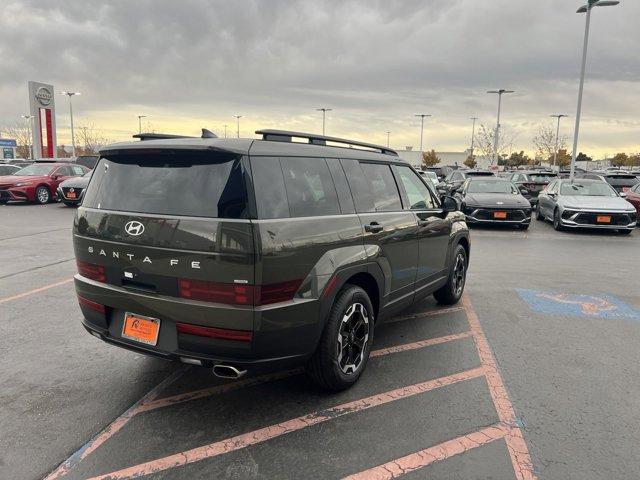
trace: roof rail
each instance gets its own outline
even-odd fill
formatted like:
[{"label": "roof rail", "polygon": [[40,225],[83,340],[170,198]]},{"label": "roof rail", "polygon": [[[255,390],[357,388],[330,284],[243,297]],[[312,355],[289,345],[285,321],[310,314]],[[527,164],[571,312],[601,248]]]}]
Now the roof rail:
[{"label": "roof rail", "polygon": [[327,142],[338,143],[350,146],[354,146],[363,147],[375,150],[387,155],[398,156],[397,151],[384,146],[334,137],[299,132],[280,130],[264,129],[255,131],[255,133],[263,136],[263,140],[271,141],[292,142],[294,138],[300,138],[307,139],[309,144],[316,145],[327,145]]},{"label": "roof rail", "polygon": [[188,136],[171,134],[155,133],[141,133],[133,135],[133,138],[137,138],[142,141],[151,140],[169,139],[184,138],[196,138]]}]

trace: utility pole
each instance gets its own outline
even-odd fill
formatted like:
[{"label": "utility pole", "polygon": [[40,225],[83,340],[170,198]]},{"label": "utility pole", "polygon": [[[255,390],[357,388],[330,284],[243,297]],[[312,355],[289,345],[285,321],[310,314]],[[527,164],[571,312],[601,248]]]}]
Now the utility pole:
[{"label": "utility pole", "polygon": [[243,118],[243,115],[236,115],[238,114],[232,116],[235,117],[237,121],[237,138],[240,138],[240,118]]},{"label": "utility pole", "polygon": [[494,94],[498,94],[498,103],[497,120],[494,138],[493,160],[497,165],[498,153],[499,142],[500,128],[500,121],[501,109],[502,95],[507,94],[514,93],[514,91],[503,89],[498,90],[493,90],[487,91],[487,93]]},{"label": "utility pole", "polygon": [[424,121],[425,117],[430,117],[433,115],[427,114],[414,114],[415,117],[420,117],[421,119],[420,141],[420,151],[422,154],[423,150],[423,139],[424,125]]},{"label": "utility pole", "polygon": [[577,110],[575,122],[572,157],[570,173],[570,180],[573,181],[575,172],[575,164],[576,164],[580,123],[581,115],[583,92],[585,80],[586,67],[588,47],[591,13],[594,6],[614,6],[619,4],[620,2],[616,0],[588,0],[588,3],[579,8],[576,13],[586,13],[586,18],[584,39],[580,80],[578,98]]},{"label": "utility pole", "polygon": [[470,118],[473,122],[472,128],[471,145],[471,156],[473,159],[474,154],[475,138],[475,128],[476,122],[478,119],[478,117],[470,117]]},{"label": "utility pole", "polygon": [[333,110],[330,108],[319,108],[315,110],[317,111],[321,111],[322,113],[322,133],[323,137],[325,135],[326,117],[326,112],[331,111]]}]

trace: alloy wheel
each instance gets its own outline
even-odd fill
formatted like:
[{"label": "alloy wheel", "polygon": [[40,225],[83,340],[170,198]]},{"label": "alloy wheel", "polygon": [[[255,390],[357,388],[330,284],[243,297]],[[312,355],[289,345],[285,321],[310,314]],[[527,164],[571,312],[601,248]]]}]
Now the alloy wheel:
[{"label": "alloy wheel", "polygon": [[347,375],[356,373],[363,361],[369,339],[369,333],[370,329],[369,320],[369,315],[363,304],[359,303],[353,303],[345,312],[338,333],[338,364],[342,372]]},{"label": "alloy wheel", "polygon": [[43,204],[48,203],[49,199],[49,193],[47,189],[43,187],[39,187],[36,193],[39,203]]},{"label": "alloy wheel", "polygon": [[465,283],[466,277],[466,262],[463,254],[459,253],[456,258],[453,274],[453,289],[456,296],[461,295]]}]

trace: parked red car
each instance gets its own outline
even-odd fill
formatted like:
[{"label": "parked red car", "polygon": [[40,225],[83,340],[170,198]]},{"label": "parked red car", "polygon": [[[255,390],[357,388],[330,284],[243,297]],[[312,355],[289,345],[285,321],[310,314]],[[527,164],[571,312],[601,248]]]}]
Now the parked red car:
[{"label": "parked red car", "polygon": [[630,203],[635,207],[640,217],[640,183],[636,184],[636,185],[626,192],[627,193],[626,200]]},{"label": "parked red car", "polygon": [[51,201],[55,196],[58,185],[63,181],[69,178],[82,175],[90,170],[82,165],[58,162],[59,163],[34,163],[25,167],[11,175],[5,176],[0,176],[0,203],[3,204],[9,201],[27,201],[45,204]]}]

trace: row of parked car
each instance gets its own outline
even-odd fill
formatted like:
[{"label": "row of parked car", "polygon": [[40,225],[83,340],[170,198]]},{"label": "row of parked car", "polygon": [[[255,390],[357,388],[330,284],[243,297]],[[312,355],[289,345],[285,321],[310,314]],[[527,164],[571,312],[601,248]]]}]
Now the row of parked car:
[{"label": "row of parked car", "polygon": [[35,161],[17,161],[9,163],[0,164],[0,204],[5,204],[10,201],[29,202],[45,204],[58,199],[69,206],[77,205],[81,200],[85,189],[90,179],[91,171],[97,160],[97,156],[83,156],[66,159],[39,159]]},{"label": "row of parked car", "polygon": [[[457,169],[451,171],[440,181],[434,184],[441,196],[453,196],[459,203],[460,208],[465,214],[468,224],[510,224],[523,229],[528,229],[534,211],[538,221],[551,220],[556,230],[575,228],[593,228],[617,230],[625,234],[631,233],[637,224],[637,217],[640,212],[640,177],[631,172],[614,169],[594,172],[579,171],[573,180],[566,178],[562,173],[549,170],[519,170],[497,174],[493,171],[473,169]],[[438,176],[434,168],[428,174]]]}]

